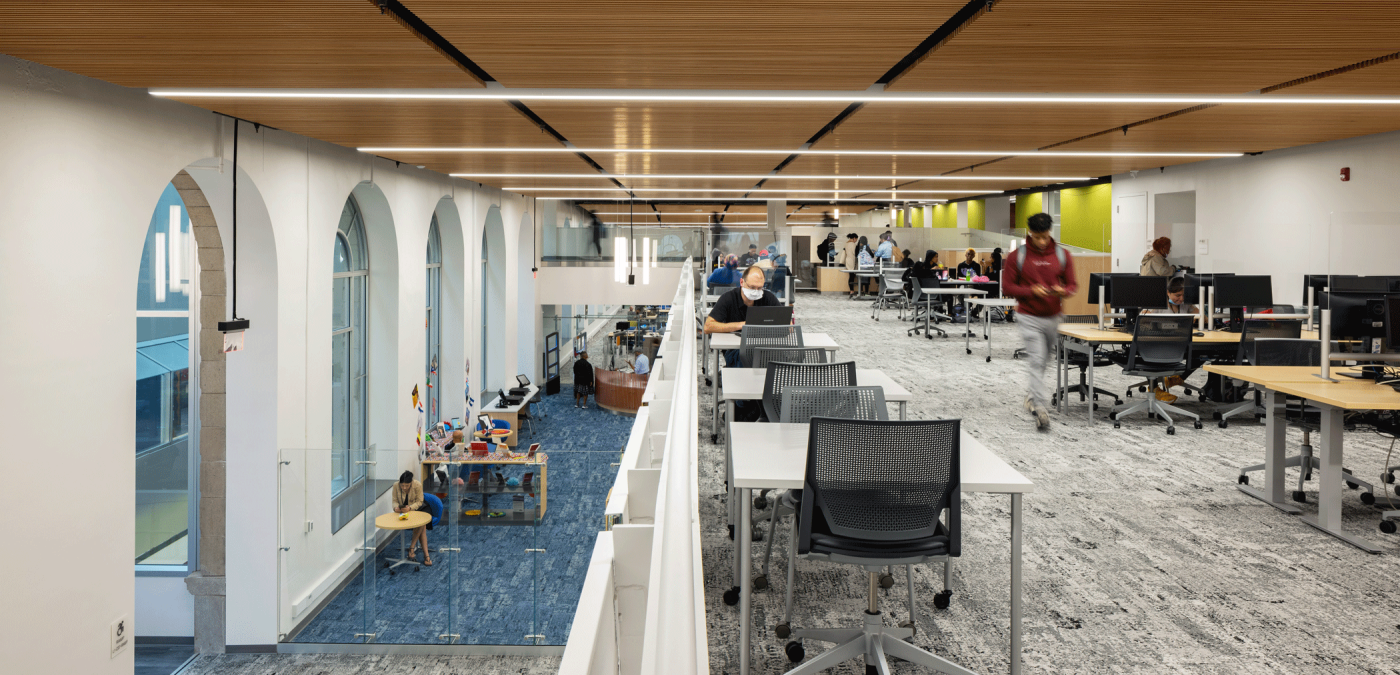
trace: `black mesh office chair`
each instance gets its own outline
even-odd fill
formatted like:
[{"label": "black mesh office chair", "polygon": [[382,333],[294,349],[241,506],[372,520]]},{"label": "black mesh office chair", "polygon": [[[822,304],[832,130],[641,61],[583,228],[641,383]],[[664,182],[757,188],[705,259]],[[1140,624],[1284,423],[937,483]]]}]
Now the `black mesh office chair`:
[{"label": "black mesh office chair", "polygon": [[[1309,434],[1320,429],[1320,414],[1317,408],[1309,406],[1302,399],[1283,397],[1275,404],[1282,405],[1288,426],[1302,430],[1303,438],[1299,455],[1284,458],[1284,467],[1299,467],[1297,487],[1292,496],[1295,501],[1306,503],[1305,482],[1311,480],[1313,471],[1320,468],[1320,459],[1314,455]],[[1321,367],[1321,342],[1314,340],[1278,338],[1260,338],[1253,341],[1251,364],[1261,366],[1296,366]],[[1352,489],[1365,488],[1359,499],[1365,504],[1370,505],[1375,503],[1375,486],[1367,481],[1355,478],[1350,469],[1344,468],[1347,487]],[[1241,468],[1238,483],[1249,485],[1249,473],[1265,470],[1264,463]]]},{"label": "black mesh office chair", "polygon": [[767,363],[775,361],[794,363],[827,363],[827,350],[822,348],[794,347],[758,347],[753,350],[752,357],[752,368],[766,368]]},{"label": "black mesh office chair", "polygon": [[886,421],[842,420],[818,417],[811,419],[805,481],[797,541],[798,554],[806,559],[858,566],[868,573],[867,602],[863,626],[846,629],[793,629],[785,650],[790,660],[797,662],[805,657],[802,638],[836,643],[835,647],[792,671],[787,675],[809,675],[863,655],[868,671],[889,675],[888,655],[947,674],[972,675],[970,671],[908,643],[915,630],[911,566],[907,579],[910,589],[910,620],[897,627],[885,626],[878,605],[878,572],[886,565],[915,565],[960,556],[960,420]]},{"label": "black mesh office chair", "polygon": [[[889,420],[882,387],[788,387],[781,392],[782,403],[779,422],[805,424],[813,417],[827,417],[844,419]],[[753,588],[758,591],[767,588],[770,561],[777,520],[782,517],[795,514],[800,504],[801,490],[788,490],[779,496],[769,516],[769,528],[761,574],[753,580]],[[789,572],[787,590],[787,604],[790,609],[792,594],[792,560],[795,556],[795,547],[789,547]]]},{"label": "black mesh office chair", "polygon": [[[932,339],[932,333],[937,332],[941,337],[948,338],[948,333],[932,323],[938,319],[951,319],[945,314],[941,314],[935,310],[935,304],[943,296],[923,293],[923,289],[936,289],[941,288],[941,280],[936,277],[926,277],[924,278],[915,278],[912,287],[912,294],[911,305],[914,309],[912,320],[916,322],[915,326],[907,331],[909,337],[922,331],[928,339]],[[922,319],[922,325],[917,324]]]},{"label": "black mesh office chair", "polygon": [[762,402],[767,421],[778,421],[781,417],[782,393],[787,387],[857,387],[855,361],[850,361],[831,363],[799,363],[769,362],[766,366],[766,370]]},{"label": "black mesh office chair", "polygon": [[[1091,395],[1096,402],[1101,394],[1114,399],[1114,405],[1122,405],[1122,400],[1114,393],[1102,388],[1094,387],[1091,392],[1087,382],[1087,369],[1090,364],[1090,356],[1077,351],[1065,350],[1065,361],[1071,369],[1077,367],[1080,371],[1079,383],[1075,385],[1068,384],[1060,391],[1052,395],[1051,400],[1052,407],[1057,404],[1060,396],[1067,397],[1071,394],[1078,393],[1082,403]],[[1097,317],[1093,315],[1066,315],[1064,323],[1097,324]],[[1092,359],[1093,367],[1099,368],[1113,365],[1115,361],[1095,350]],[[1096,410],[1098,404],[1093,404]]]},{"label": "black mesh office chair", "polygon": [[746,325],[741,330],[741,340],[739,351],[741,365],[746,368],[751,367],[754,349],[762,347],[803,347],[801,326],[792,325],[788,326],[762,326]]},{"label": "black mesh office chair", "polygon": [[[1134,328],[1133,340],[1124,358],[1110,357],[1122,364],[1124,375],[1146,377],[1150,386],[1170,376],[1182,376],[1187,370],[1193,330],[1193,315],[1161,314],[1146,314],[1139,317]],[[1140,411],[1159,416],[1167,422],[1167,434],[1175,434],[1175,426],[1169,413],[1175,413],[1193,419],[1195,428],[1202,428],[1199,416],[1161,401],[1150,395],[1144,401],[1125,406],[1116,406],[1109,416],[1114,422],[1114,428],[1121,428],[1121,417]]]},{"label": "black mesh office chair", "polygon": [[[1303,324],[1300,320],[1247,319],[1243,323],[1235,364],[1240,365],[1261,365],[1256,360],[1255,349],[1256,341],[1262,339],[1279,339],[1296,340],[1300,338]],[[1253,393],[1241,402],[1218,406],[1214,415],[1219,421],[1217,425],[1221,428],[1228,428],[1230,417],[1250,413],[1256,418],[1262,417],[1266,413],[1259,400],[1263,390],[1254,384],[1242,391]]]}]

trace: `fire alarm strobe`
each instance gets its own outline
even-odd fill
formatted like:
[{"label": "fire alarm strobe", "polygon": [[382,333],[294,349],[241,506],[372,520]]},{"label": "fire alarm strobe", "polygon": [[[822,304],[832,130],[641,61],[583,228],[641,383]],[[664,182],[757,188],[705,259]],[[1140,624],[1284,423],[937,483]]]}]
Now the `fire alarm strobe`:
[{"label": "fire alarm strobe", "polygon": [[1350,179],[1350,167],[1343,167],[1340,171],[1340,180],[1343,182],[1348,182]]}]

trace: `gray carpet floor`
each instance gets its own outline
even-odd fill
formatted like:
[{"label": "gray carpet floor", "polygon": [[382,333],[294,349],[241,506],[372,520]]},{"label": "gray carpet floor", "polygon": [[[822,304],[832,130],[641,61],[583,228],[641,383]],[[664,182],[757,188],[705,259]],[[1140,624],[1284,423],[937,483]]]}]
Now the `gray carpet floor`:
[{"label": "gray carpet floor", "polygon": [[[1025,498],[1023,663],[1026,673],[1400,673],[1400,615],[1396,611],[1400,537],[1378,533],[1379,510],[1362,505],[1353,491],[1343,496],[1345,529],[1383,545],[1383,555],[1367,555],[1237,491],[1238,468],[1262,461],[1263,425],[1245,420],[1221,430],[1210,421],[1208,405],[1183,396],[1180,402],[1207,420],[1202,431],[1180,422],[1175,437],[1139,414],[1115,431],[1103,411],[1092,430],[1077,400],[1067,415],[1052,414],[1052,431],[1040,433],[1024,409],[1025,363],[1010,357],[1019,340],[1015,325],[992,325],[992,362],[985,362],[986,344],[973,341],[974,355],[965,354],[963,339],[909,337],[893,311],[873,322],[868,303],[803,294],[795,311],[805,331],[829,333],[841,347],[836,358],[883,370],[916,396],[909,408],[910,419],[961,418],[966,429],[1035,482],[1035,493]],[[924,614],[915,643],[978,673],[1008,672],[1009,496],[966,495],[963,506],[963,554],[956,567],[951,608],[935,610],[931,598],[942,586],[941,565],[915,568],[920,613]],[[702,380],[701,506],[711,672],[737,674],[738,609],[724,605],[720,596],[732,583],[732,545],[724,528],[722,448],[709,443],[712,399]],[[854,626],[864,608],[865,574],[851,567],[799,561],[794,627]],[[771,589],[754,594],[754,673],[781,673],[791,667],[772,628],[783,612],[784,566],[775,562]],[[1361,476],[1378,476],[1391,441],[1368,432],[1346,434],[1346,465]],[[906,620],[904,575],[896,574],[896,584],[881,601],[888,624]],[[1120,393],[1130,382],[1116,367],[1096,369],[1096,384]],[[1316,481],[1310,483],[1305,512],[1316,512]],[[781,561],[788,542],[780,529],[773,557]],[[864,673],[857,660],[834,672]],[[807,643],[808,659],[830,645]],[[1290,450],[1302,441],[1297,432],[1289,434]],[[921,672],[901,661],[898,672]],[[1198,372],[1190,382],[1203,385],[1206,374]]]},{"label": "gray carpet floor", "polygon": [[545,675],[557,672],[560,659],[556,657],[458,656],[317,655],[243,654],[239,655],[206,655],[200,657],[179,675],[360,675]]}]

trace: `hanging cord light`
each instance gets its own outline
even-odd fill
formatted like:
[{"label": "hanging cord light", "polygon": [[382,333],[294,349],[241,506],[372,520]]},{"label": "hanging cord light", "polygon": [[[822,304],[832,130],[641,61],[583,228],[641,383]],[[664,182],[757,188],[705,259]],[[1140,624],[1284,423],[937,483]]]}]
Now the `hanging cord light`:
[{"label": "hanging cord light", "polygon": [[248,320],[239,318],[236,310],[237,292],[237,231],[238,219],[237,206],[238,202],[237,193],[238,154],[239,144],[239,128],[241,119],[234,117],[234,131],[232,169],[231,173],[232,183],[232,201],[231,244],[232,248],[231,267],[232,284],[231,293],[231,320],[218,322],[217,327],[220,332],[240,332],[248,329],[251,325]]}]

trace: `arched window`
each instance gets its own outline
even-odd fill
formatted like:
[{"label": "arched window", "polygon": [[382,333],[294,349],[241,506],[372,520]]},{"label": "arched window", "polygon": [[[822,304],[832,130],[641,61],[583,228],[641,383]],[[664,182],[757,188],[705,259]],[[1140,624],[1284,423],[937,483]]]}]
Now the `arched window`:
[{"label": "arched window", "polygon": [[429,428],[441,420],[439,371],[441,347],[441,276],[442,260],[441,243],[437,218],[434,213],[431,221],[427,244],[425,294],[426,307],[425,326],[425,381],[424,408],[426,416],[425,427]]},{"label": "arched window", "polygon": [[137,280],[136,341],[136,532],[135,563],[142,566],[160,565],[187,566],[191,550],[189,530],[193,505],[190,495],[191,414],[191,314],[194,283],[197,275],[192,274],[194,250],[188,216],[179,192],[172,183],[163,192],[148,227]]},{"label": "arched window", "polygon": [[332,356],[332,494],[337,495],[364,478],[365,465],[352,462],[350,450],[364,450],[367,445],[367,394],[368,390],[367,321],[369,265],[363,218],[352,195],[345,203],[334,242]]}]

